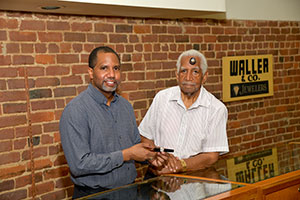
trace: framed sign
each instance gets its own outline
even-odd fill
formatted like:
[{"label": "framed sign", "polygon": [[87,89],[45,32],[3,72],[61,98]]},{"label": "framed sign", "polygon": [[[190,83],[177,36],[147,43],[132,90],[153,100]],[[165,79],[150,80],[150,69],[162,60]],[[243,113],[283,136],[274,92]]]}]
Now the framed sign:
[{"label": "framed sign", "polygon": [[223,83],[223,101],[225,102],[255,98],[269,96],[273,95],[273,55],[257,55],[255,56],[249,56],[227,57],[223,57],[222,61]]},{"label": "framed sign", "polygon": [[278,175],[278,168],[277,149],[273,148],[259,152],[249,154],[229,159],[227,161],[228,176],[229,180],[240,182],[249,183],[253,183],[273,177]]}]

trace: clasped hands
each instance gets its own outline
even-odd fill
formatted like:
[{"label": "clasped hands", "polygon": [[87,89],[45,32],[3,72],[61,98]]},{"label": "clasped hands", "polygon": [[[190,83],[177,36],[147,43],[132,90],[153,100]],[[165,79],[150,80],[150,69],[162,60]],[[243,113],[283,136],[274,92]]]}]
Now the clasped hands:
[{"label": "clasped hands", "polygon": [[175,155],[165,152],[157,152],[155,156],[148,159],[148,163],[150,164],[149,169],[153,173],[157,175],[159,175],[171,173],[176,173],[183,172],[184,170],[181,162],[179,158],[174,156]]},{"label": "clasped hands", "polygon": [[176,173],[181,172],[183,171],[183,167],[179,158],[176,157],[172,154],[165,152],[158,152],[154,151],[155,147],[153,144],[145,143],[140,143],[122,151],[123,155],[124,161],[132,160],[141,161],[147,160],[150,165],[149,168],[154,174],[158,175],[170,173]]}]

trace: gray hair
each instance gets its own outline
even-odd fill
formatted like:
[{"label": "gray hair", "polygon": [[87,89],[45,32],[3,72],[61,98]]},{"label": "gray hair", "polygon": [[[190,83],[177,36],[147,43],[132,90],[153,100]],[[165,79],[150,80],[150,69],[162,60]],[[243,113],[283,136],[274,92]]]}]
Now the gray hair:
[{"label": "gray hair", "polygon": [[181,61],[182,57],[187,56],[192,56],[199,57],[201,61],[200,60],[200,65],[202,72],[203,76],[207,70],[207,63],[206,59],[204,55],[198,51],[193,49],[189,49],[191,50],[188,50],[182,53],[181,54],[178,58],[176,65],[177,67],[177,74],[180,70],[181,65]]}]

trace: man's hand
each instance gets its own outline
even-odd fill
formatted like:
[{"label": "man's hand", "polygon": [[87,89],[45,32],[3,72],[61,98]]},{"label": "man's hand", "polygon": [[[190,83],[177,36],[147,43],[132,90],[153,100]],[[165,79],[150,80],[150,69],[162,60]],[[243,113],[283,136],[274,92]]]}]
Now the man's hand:
[{"label": "man's hand", "polygon": [[155,158],[157,154],[157,152],[153,152],[152,150],[154,147],[155,146],[148,143],[139,143],[129,148],[122,150],[124,162],[125,161],[133,160],[138,161],[143,161]]},{"label": "man's hand", "polygon": [[158,152],[154,158],[148,159],[149,164],[157,168],[159,168],[165,166],[167,163],[168,158],[168,154],[164,152]]}]

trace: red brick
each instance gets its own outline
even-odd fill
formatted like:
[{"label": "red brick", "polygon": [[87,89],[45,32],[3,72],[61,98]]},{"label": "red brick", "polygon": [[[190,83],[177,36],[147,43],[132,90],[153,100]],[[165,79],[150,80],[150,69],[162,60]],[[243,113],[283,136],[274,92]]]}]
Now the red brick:
[{"label": "red brick", "polygon": [[57,56],[57,63],[64,64],[73,63],[77,63],[79,62],[79,58],[78,54],[73,55],[71,54],[60,54],[58,55]]},{"label": "red brick", "polygon": [[9,33],[9,37],[11,41],[22,41],[35,42],[37,39],[36,33],[32,32],[26,32],[16,31],[12,31],[10,32]]},{"label": "red brick", "polygon": [[174,36],[170,35],[159,35],[159,42],[174,42]]},{"label": "red brick", "polygon": [[62,77],[61,80],[61,85],[73,85],[82,84],[83,82],[81,78],[81,76],[70,76],[68,77]]},{"label": "red brick", "polygon": [[4,56],[0,55],[0,66],[3,65],[10,65],[11,63],[11,56]]},{"label": "red brick", "polygon": [[33,56],[25,55],[14,55],[13,58],[13,64],[16,65],[22,65],[33,64],[34,62],[34,58]]},{"label": "red brick", "polygon": [[[29,135],[28,131],[28,127],[27,126],[25,127],[20,127],[16,128],[16,138],[25,137]],[[42,129],[40,125],[33,125],[32,124],[31,129],[33,135],[37,135],[42,133]]]},{"label": "red brick", "polygon": [[0,140],[0,152],[7,152],[12,150],[12,141],[3,141],[1,142]]},{"label": "red brick", "polygon": [[71,53],[71,49],[72,49],[71,43],[61,43],[60,46],[60,52],[63,53]]},{"label": "red brick", "polygon": [[66,159],[64,155],[60,155],[62,156],[58,156],[55,160],[54,162],[54,166],[59,166],[67,164],[67,163]]},{"label": "red brick", "polygon": [[49,169],[44,171],[43,176],[44,174],[44,179],[46,180],[56,178],[62,177],[68,175],[69,171],[69,168],[67,167],[58,167],[60,168]]},{"label": "red brick", "polygon": [[60,88],[54,89],[54,96],[57,97],[73,96],[77,95],[76,94],[76,89],[73,87],[69,87],[71,88]]},{"label": "red brick", "polygon": [[134,25],[133,29],[134,31],[134,33],[140,34],[151,33],[151,28],[148,24],[147,26],[143,25]]},{"label": "red brick", "polygon": [[112,24],[108,24],[98,23],[96,24],[95,25],[95,31],[98,32],[113,32],[114,30],[114,26]]},{"label": "red brick", "polygon": [[132,82],[122,82],[120,88],[121,86],[121,90],[123,91],[127,91],[136,90],[138,89],[138,85],[136,83]]},{"label": "red brick", "polygon": [[3,40],[1,41],[6,41],[7,39],[7,35],[6,31],[0,31],[0,41]]},{"label": "red brick", "polygon": [[199,27],[198,29],[198,33],[201,34],[209,34],[211,30],[211,28],[209,27]]},{"label": "red brick", "polygon": [[38,35],[39,40],[42,42],[61,42],[63,37],[62,34],[63,33],[53,32],[39,32]]},{"label": "red brick", "polygon": [[45,30],[45,23],[43,21],[37,20],[23,20],[21,21],[20,30]]},{"label": "red brick", "polygon": [[36,87],[45,87],[52,86],[56,86],[60,85],[60,80],[57,78],[40,78],[36,79],[35,83]]},{"label": "red brick", "polygon": [[46,200],[61,199],[66,199],[66,195],[65,188],[64,190],[56,191],[45,194],[41,196],[41,200]]},{"label": "red brick", "polygon": [[69,67],[59,66],[50,66],[46,68],[46,75],[66,75],[70,73],[70,71]]},{"label": "red brick", "polygon": [[49,155],[55,155],[63,151],[61,144],[53,146],[51,146],[49,148]]},{"label": "red brick", "polygon": [[19,44],[13,43],[10,43],[6,44],[6,52],[9,53],[19,53],[20,51]]},{"label": "red brick", "polygon": [[18,177],[15,179],[16,183],[16,188],[24,187],[25,186],[31,184],[32,181],[31,174],[30,175],[22,176],[23,177]]},{"label": "red brick", "polygon": [[189,42],[189,36],[183,35],[176,35],[175,37],[175,41],[176,43],[185,42]]},{"label": "red brick", "polygon": [[217,41],[217,37],[216,36],[206,35],[204,37],[204,42],[212,42],[210,43],[215,42]]},{"label": "red brick", "polygon": [[128,80],[145,80],[145,76],[144,72],[137,72],[133,73],[128,73]]},{"label": "red brick", "polygon": [[0,193],[4,191],[12,190],[14,187],[14,181],[12,180],[5,180],[1,182],[0,185]]},{"label": "red brick", "polygon": [[103,43],[107,43],[107,35],[103,34],[94,34],[90,33],[88,34],[87,35],[87,42],[96,42]]},{"label": "red brick", "polygon": [[152,53],[152,60],[167,60],[167,53]]},{"label": "red brick", "polygon": [[73,75],[78,74],[82,74],[87,73],[89,66],[88,68],[87,64],[83,65],[73,65],[72,68],[72,74],[75,74]]},{"label": "red brick", "polygon": [[16,163],[16,162],[20,161],[20,153],[18,152],[9,152],[11,153],[1,154],[0,155],[0,165],[2,165],[12,163]]},{"label": "red brick", "polygon": [[[8,81],[7,79],[8,88],[11,89],[23,89],[25,88],[25,84],[24,79],[9,79]],[[34,82],[31,78],[29,81],[28,79],[28,87],[34,87]]]},{"label": "red brick", "polygon": [[41,137],[41,144],[53,144],[53,137],[49,135],[43,134]]},{"label": "red brick", "polygon": [[13,139],[14,137],[14,129],[10,128],[6,129],[1,129],[0,132],[0,140]]},{"label": "red brick", "polygon": [[143,35],[142,38],[142,42],[145,43],[151,43],[158,42],[158,36],[156,35]]},{"label": "red brick", "polygon": [[16,77],[17,75],[17,68],[13,68],[11,67],[9,68],[0,68],[0,77]]},{"label": "red brick", "polygon": [[[44,194],[50,192],[54,190],[54,183],[51,181],[46,182],[40,183],[35,185],[36,190],[36,194],[39,195]],[[30,186],[30,194],[32,189]]]},{"label": "red brick", "polygon": [[64,188],[70,186],[74,185],[73,184],[70,178],[71,177],[63,177],[59,179],[57,181],[56,179],[55,186],[57,188]]},{"label": "red brick", "polygon": [[23,149],[26,147],[27,143],[27,139],[26,138],[22,138],[24,139],[14,140],[14,150],[18,150]]},{"label": "red brick", "polygon": [[35,44],[35,52],[38,53],[46,53],[47,51],[47,49],[46,44]]},{"label": "red brick", "polygon": [[36,60],[36,63],[41,64],[54,64],[55,62],[55,56],[53,55],[37,55],[35,56]]},{"label": "red brick", "polygon": [[131,25],[125,25],[121,24],[123,25],[116,25],[115,28],[115,32],[118,33],[132,33],[133,28],[132,27]]},{"label": "red brick", "polygon": [[[47,156],[47,147],[36,147],[38,148],[34,148],[33,151],[33,158],[36,158],[34,159]],[[25,150],[27,151],[23,151],[22,154],[22,160],[29,160],[30,158],[30,150]]]},{"label": "red brick", "polygon": [[109,37],[109,42],[112,43],[127,43],[128,41],[127,35],[119,34],[110,34]]},{"label": "red brick", "polygon": [[[32,77],[39,76],[43,76],[44,74],[44,68],[42,67],[32,67],[26,66],[28,77],[34,76]],[[23,67],[19,69],[19,76],[23,76],[24,78],[24,69]]]},{"label": "red brick", "polygon": [[8,18],[6,19],[0,18],[0,26],[2,29],[6,29],[6,28],[10,29],[14,29],[18,28],[18,20],[14,19],[10,19]]},{"label": "red brick", "polygon": [[49,43],[48,48],[49,53],[58,53],[59,52],[59,48],[57,44],[50,44]]},{"label": "red brick", "polygon": [[27,104],[25,103],[6,103],[8,104],[3,104],[3,113],[9,113],[7,114],[14,113],[20,113],[28,111],[27,110],[27,106],[26,108]]},{"label": "red brick", "polygon": [[152,26],[152,31],[154,34],[163,33],[167,33],[167,27],[165,26]]},{"label": "red brick", "polygon": [[0,119],[0,128],[8,127],[13,126],[21,125],[26,123],[27,121],[26,116],[24,115],[14,115],[12,116],[1,116]]},{"label": "red brick", "polygon": [[69,22],[65,22],[53,21],[47,21],[47,29],[50,30],[70,30],[70,26]]},{"label": "red brick", "polygon": [[145,101],[136,101],[138,102],[134,102],[133,107],[135,109],[142,109],[147,107],[147,102]]},{"label": "red brick", "polygon": [[3,200],[13,200],[11,199],[17,200],[26,199],[27,197],[27,189],[23,189],[21,190],[17,190],[12,192],[8,192],[6,193],[0,194],[0,199]]},{"label": "red brick", "polygon": [[53,100],[38,100],[40,101],[35,101],[31,102],[31,105],[32,111],[41,110],[54,109],[55,107],[55,101]]},{"label": "red brick", "polygon": [[32,123],[43,122],[52,121],[54,118],[54,113],[52,112],[39,112],[37,113],[31,113],[31,119]]},{"label": "red brick", "polygon": [[90,23],[81,23],[75,22],[71,24],[71,30],[74,31],[92,31],[92,24]]},{"label": "red brick", "polygon": [[[44,159],[34,160],[34,164],[35,170],[39,170],[44,169],[51,168],[53,164],[49,158]],[[31,168],[31,164],[30,162],[28,168]]]},{"label": "red brick", "polygon": [[33,53],[34,52],[33,49],[33,44],[21,44],[21,52],[24,53]]}]

